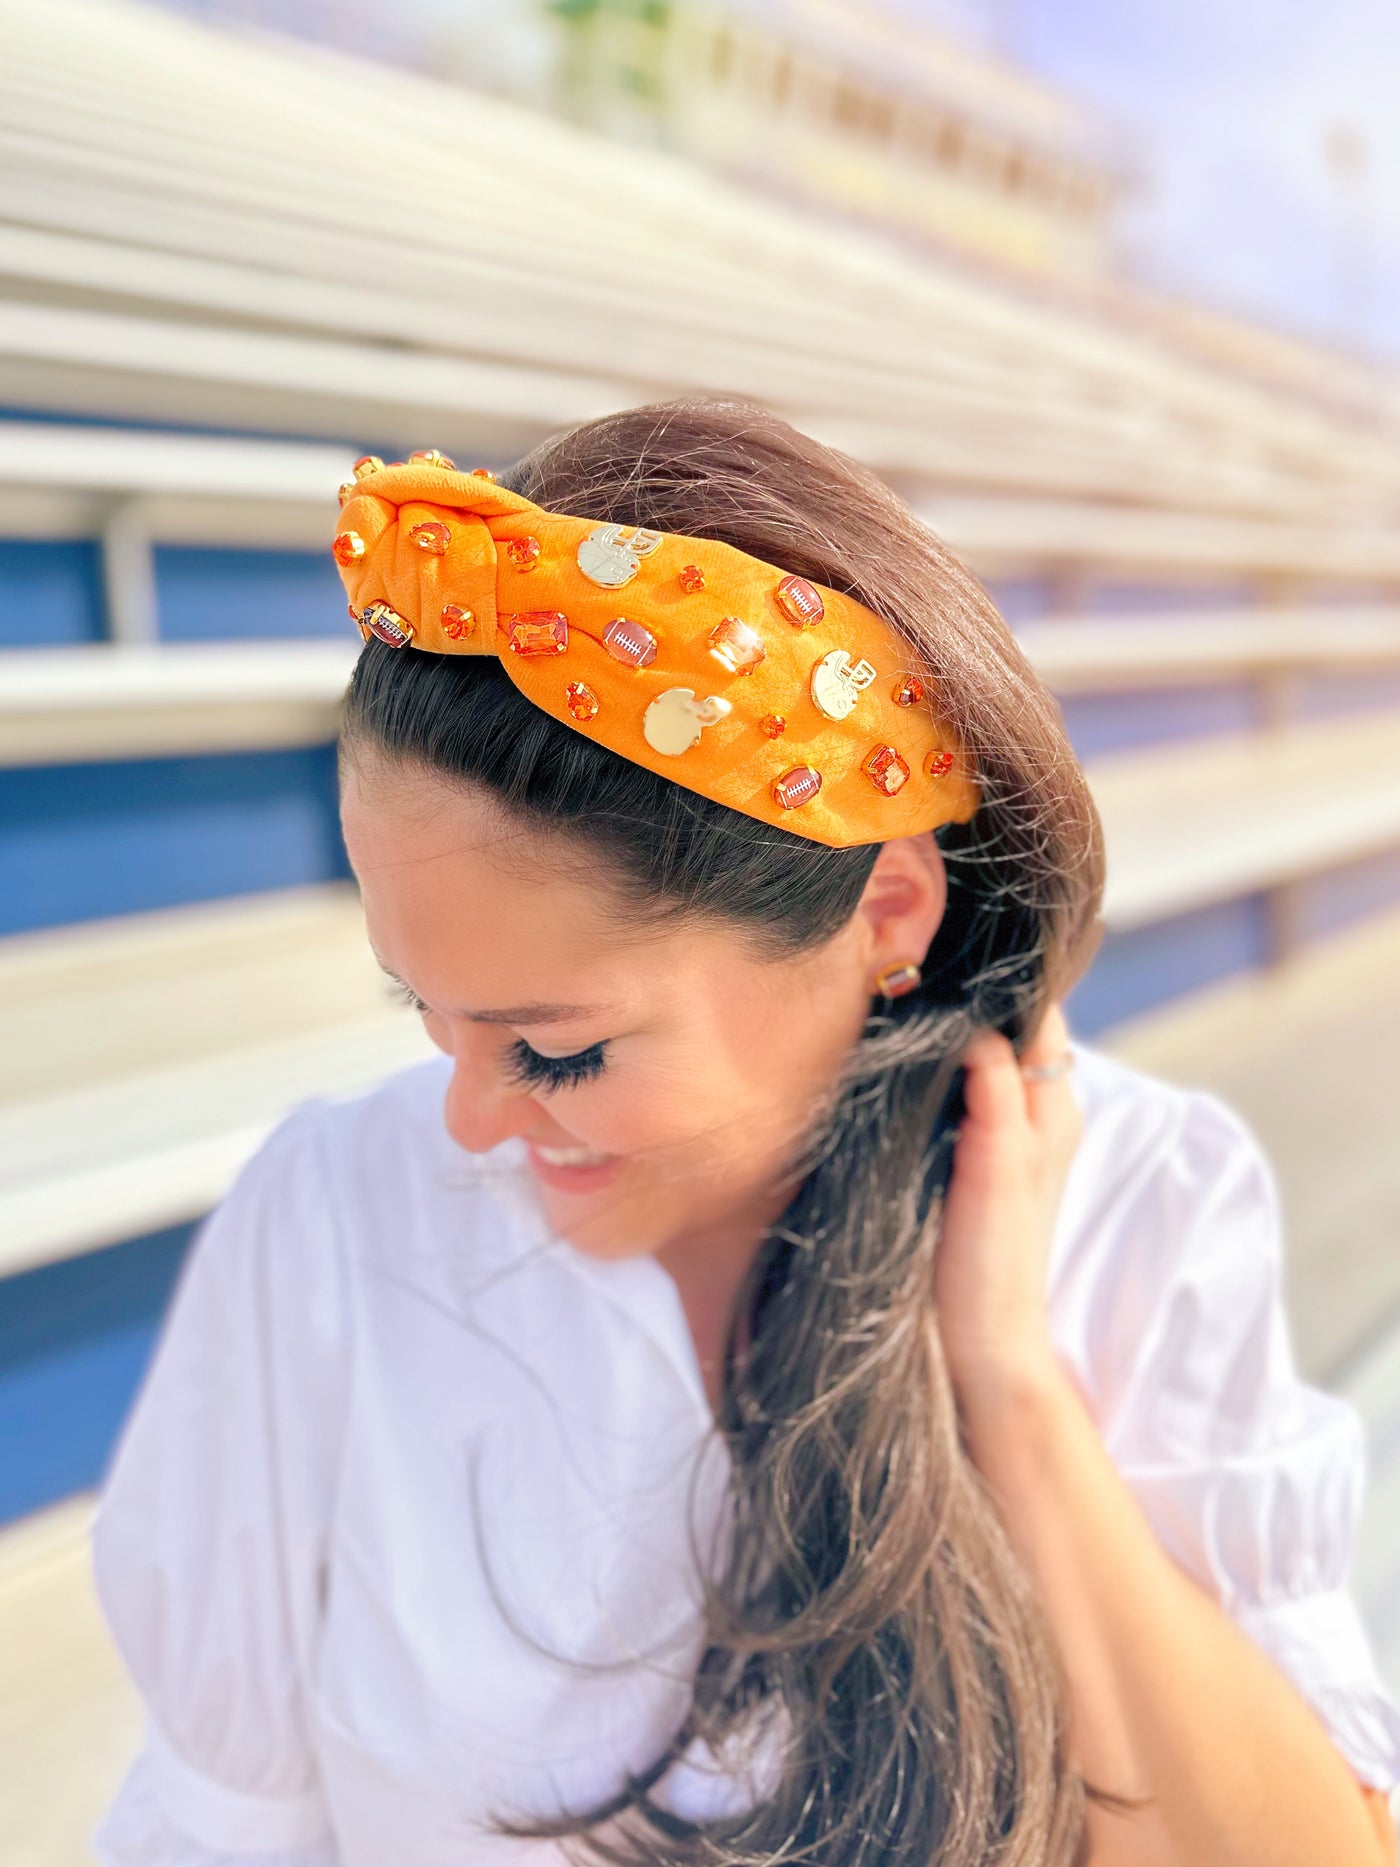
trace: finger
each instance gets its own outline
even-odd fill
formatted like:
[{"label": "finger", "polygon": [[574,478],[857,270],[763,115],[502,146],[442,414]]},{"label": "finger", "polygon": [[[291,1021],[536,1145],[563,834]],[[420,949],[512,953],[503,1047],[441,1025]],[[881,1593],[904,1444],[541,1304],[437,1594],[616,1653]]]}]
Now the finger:
[{"label": "finger", "polygon": [[980,1027],[966,1047],[962,1059],[965,1072],[964,1100],[968,1114],[974,1121],[996,1127],[1023,1128],[1027,1117],[1027,1107],[1019,1061],[1011,1043],[1003,1034],[989,1027]]},{"label": "finger", "polygon": [[1060,1004],[1052,1001],[1046,1008],[1036,1033],[1019,1058],[1022,1071],[1061,1063],[1068,1057],[1069,1065],[1061,1074],[1041,1079],[1022,1074],[1028,1118],[1040,1130],[1062,1127],[1070,1131],[1082,1124],[1082,1112],[1074,1088],[1074,1044]]},{"label": "finger", "polygon": [[1072,1047],[1071,1035],[1059,1001],[1049,1001],[1045,1007],[1039,1024],[1021,1054],[1021,1062],[1045,1063],[1057,1059]]}]

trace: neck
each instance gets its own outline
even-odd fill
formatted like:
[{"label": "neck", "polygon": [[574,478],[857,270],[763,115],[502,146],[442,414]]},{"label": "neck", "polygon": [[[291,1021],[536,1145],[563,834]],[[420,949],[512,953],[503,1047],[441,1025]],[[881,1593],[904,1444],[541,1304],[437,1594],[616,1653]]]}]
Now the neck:
[{"label": "neck", "polygon": [[711,1409],[718,1408],[720,1376],[728,1321],[739,1290],[771,1224],[786,1206],[786,1195],[759,1214],[730,1215],[722,1226],[687,1234],[658,1248],[653,1255],[675,1282],[689,1327]]}]

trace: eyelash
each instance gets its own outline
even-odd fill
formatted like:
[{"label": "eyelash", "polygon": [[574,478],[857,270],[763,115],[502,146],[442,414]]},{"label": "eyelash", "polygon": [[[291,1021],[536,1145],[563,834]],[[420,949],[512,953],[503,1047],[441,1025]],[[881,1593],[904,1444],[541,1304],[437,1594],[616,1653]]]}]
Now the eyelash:
[{"label": "eyelash", "polygon": [[606,1041],[601,1041],[580,1052],[562,1057],[549,1057],[537,1052],[522,1039],[517,1039],[506,1051],[504,1060],[507,1073],[518,1083],[551,1091],[576,1085],[597,1078],[606,1067]]},{"label": "eyelash", "polygon": [[[518,1083],[552,1091],[595,1079],[606,1067],[607,1040],[602,1040],[577,1053],[561,1057],[550,1057],[537,1052],[523,1039],[518,1039],[506,1050],[504,1062],[507,1073]],[[391,984],[392,992],[419,1013],[426,1013],[429,1008],[410,988],[396,981]]]}]

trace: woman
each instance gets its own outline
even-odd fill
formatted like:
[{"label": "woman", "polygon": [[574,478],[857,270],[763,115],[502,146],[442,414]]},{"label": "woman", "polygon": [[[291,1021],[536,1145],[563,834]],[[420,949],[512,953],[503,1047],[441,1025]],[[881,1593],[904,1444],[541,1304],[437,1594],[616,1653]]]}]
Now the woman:
[{"label": "woman", "polygon": [[368,1093],[307,1103],[273,1133],[200,1234],[101,1495],[94,1554],[104,1611],[149,1709],[147,1742],[94,1840],[107,1867],[414,1867],[538,1858],[655,1862],[1373,1864],[1393,1840],[1383,1792],[1400,1778],[1400,1717],[1380,1686],[1345,1582],[1365,1456],[1355,1413],[1296,1379],[1279,1300],[1276,1189],[1257,1142],[1225,1104],[1136,1073],[1069,1037],[1058,1006],[1097,948],[1103,867],[1100,825],[1056,707],[978,584],[875,477],[750,404],[688,399],[591,422],[538,448],[498,483],[432,455],[356,466],[334,544],[364,640],[342,727],[342,819],[374,949],[444,1054]]}]

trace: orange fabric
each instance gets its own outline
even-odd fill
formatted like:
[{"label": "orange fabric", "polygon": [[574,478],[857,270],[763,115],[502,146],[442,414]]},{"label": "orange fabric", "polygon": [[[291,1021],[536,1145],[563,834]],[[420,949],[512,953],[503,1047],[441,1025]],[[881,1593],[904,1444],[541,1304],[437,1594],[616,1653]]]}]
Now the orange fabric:
[{"label": "orange fabric", "polygon": [[[726,544],[681,535],[647,533],[547,511],[490,480],[430,457],[402,463],[357,462],[357,480],[347,484],[333,548],[360,631],[435,653],[497,654],[517,688],[552,717],[668,779],[772,825],[835,847],[872,843],[971,818],[980,801],[980,785],[963,750],[929,704],[936,686],[895,630],[866,606],[825,586],[811,585],[823,614],[811,624],[786,614],[779,596],[785,573]],[[756,633],[764,654],[750,672],[734,671],[713,653],[712,633],[733,617]],[[639,624],[657,643],[650,665],[630,665],[605,646],[604,633],[617,617]],[[816,793],[790,809],[780,802],[774,783],[803,766],[821,774]],[[550,644],[549,629],[567,638],[563,650],[530,654],[511,646],[521,636]],[[894,695],[912,674],[928,696],[900,705]],[[713,696],[723,717],[701,725],[693,711]],[[565,628],[511,621],[532,614],[565,618]],[[681,750],[659,749],[648,734],[679,744],[693,731],[695,742]],[[815,676],[818,664],[839,649],[850,659]],[[827,706],[850,707],[845,717],[830,718],[813,697],[819,690]],[[905,781],[880,747],[891,747],[910,773]],[[582,569],[579,549],[595,572],[620,579],[607,585]],[[764,727],[777,715],[786,723],[775,737]],[[527,538],[540,546],[531,566]]]}]

